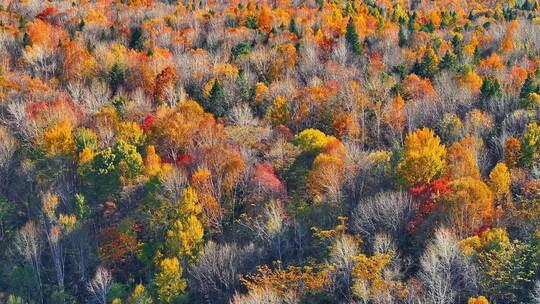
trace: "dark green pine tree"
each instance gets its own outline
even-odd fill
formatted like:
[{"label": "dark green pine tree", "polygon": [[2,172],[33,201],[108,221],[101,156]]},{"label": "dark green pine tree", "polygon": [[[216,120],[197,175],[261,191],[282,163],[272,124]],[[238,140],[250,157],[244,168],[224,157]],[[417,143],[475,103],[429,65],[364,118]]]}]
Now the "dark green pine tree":
[{"label": "dark green pine tree", "polygon": [[124,71],[120,64],[116,63],[112,66],[110,73],[109,71],[109,84],[113,94],[113,96],[124,83],[125,79]]},{"label": "dark green pine tree", "polygon": [[78,26],[78,31],[83,31],[84,28],[86,24],[84,19],[82,17],[81,19]]},{"label": "dark green pine tree", "polygon": [[532,1],[533,0],[527,0],[523,3],[522,8],[524,10],[526,10],[531,11],[535,9],[536,0]]},{"label": "dark green pine tree", "polygon": [[454,35],[451,41],[454,49],[454,52],[460,61],[461,60],[463,59],[463,41],[456,35]]},{"label": "dark green pine tree", "polygon": [[316,1],[318,8],[319,11],[322,11],[324,6],[324,0],[316,0]]},{"label": "dark green pine tree", "polygon": [[224,100],[224,94],[222,86],[218,80],[215,80],[211,89],[208,99],[208,106],[207,104],[208,111],[213,113],[217,116],[224,116],[226,113],[226,106]]},{"label": "dark green pine tree", "polygon": [[520,95],[518,96],[522,99],[524,99],[528,98],[529,94],[534,93],[540,93],[540,85],[534,81],[533,77],[529,74],[524,82],[520,91]]},{"label": "dark green pine tree", "polygon": [[32,46],[32,41],[29,35],[25,32],[23,36],[22,42],[23,46],[24,47],[28,46]]},{"label": "dark green pine tree", "polygon": [[409,19],[408,26],[410,32],[413,32],[415,30],[417,15],[415,10]]},{"label": "dark green pine tree", "polygon": [[435,29],[435,25],[431,19],[425,27],[425,31],[430,32],[428,33],[433,33]]},{"label": "dark green pine tree", "polygon": [[454,35],[452,38],[451,42],[454,49],[462,48],[463,46],[463,42],[459,37],[458,35]]},{"label": "dark green pine tree", "polygon": [[438,58],[435,52],[431,47],[425,50],[423,55],[420,61],[415,63],[413,70],[416,74],[424,78],[432,78],[437,73],[438,69]]},{"label": "dark green pine tree", "polygon": [[357,32],[356,28],[351,17],[349,20],[346,29],[346,33],[345,37],[349,48],[353,54],[357,56],[361,56],[363,54],[362,47],[359,41],[359,36]]},{"label": "dark green pine tree", "polygon": [[455,71],[457,70],[457,56],[453,53],[450,51],[446,51],[445,55],[444,55],[439,64],[439,69],[443,70],[444,69]]},{"label": "dark green pine tree", "polygon": [[133,31],[130,38],[129,47],[138,51],[141,51],[144,47],[144,32],[142,28],[138,27],[136,27]]},{"label": "dark green pine tree", "polygon": [[404,26],[400,24],[399,31],[399,46],[403,48],[403,47],[407,47],[409,44],[409,35],[408,31],[404,28]]},{"label": "dark green pine tree", "polygon": [[480,62],[481,58],[481,54],[479,49],[477,45],[474,50],[473,57],[473,62],[474,64],[478,64]]},{"label": "dark green pine tree", "polygon": [[19,29],[25,29],[27,24],[27,20],[21,15],[19,18]]},{"label": "dark green pine tree", "polygon": [[298,31],[296,23],[294,17],[291,17],[291,19],[289,25],[289,32],[293,33],[298,36]]},{"label": "dark green pine tree", "polygon": [[483,103],[484,103],[490,99],[490,98],[501,95],[501,90],[500,85],[498,81],[495,77],[491,76],[487,76],[489,77],[484,78],[482,85],[480,89],[480,98]]}]

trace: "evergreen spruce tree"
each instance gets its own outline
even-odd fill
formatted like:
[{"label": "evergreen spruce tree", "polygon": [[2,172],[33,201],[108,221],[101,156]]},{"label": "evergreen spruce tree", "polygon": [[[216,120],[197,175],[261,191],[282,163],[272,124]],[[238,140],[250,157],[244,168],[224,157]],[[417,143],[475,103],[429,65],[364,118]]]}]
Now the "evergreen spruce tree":
[{"label": "evergreen spruce tree", "polygon": [[144,33],[142,28],[138,27],[136,27],[133,31],[130,38],[129,47],[138,51],[141,51],[144,47]]},{"label": "evergreen spruce tree", "polygon": [[457,69],[457,57],[455,54],[448,50],[445,54],[441,60],[439,64],[439,69],[447,69],[452,71],[456,71]]},{"label": "evergreen spruce tree", "polygon": [[430,33],[433,33],[435,29],[435,25],[431,19],[425,27],[425,30]]},{"label": "evergreen spruce tree", "polygon": [[83,30],[86,24],[84,19],[82,17],[81,19],[78,26],[78,30],[81,31]]},{"label": "evergreen spruce tree", "polygon": [[217,116],[224,116],[226,113],[226,106],[224,100],[224,94],[223,89],[218,79],[217,81],[217,78],[214,82],[209,95],[208,100],[208,105],[207,107],[209,111],[213,113]]},{"label": "evergreen spruce tree", "polygon": [[536,1],[527,0],[523,3],[522,8],[523,10],[527,10],[530,11],[534,9],[536,2]]},{"label": "evergreen spruce tree", "polygon": [[357,56],[361,56],[363,52],[362,47],[359,41],[359,36],[357,32],[356,28],[351,17],[349,20],[346,29],[346,33],[345,37],[348,45],[351,52]]},{"label": "evergreen spruce tree", "polygon": [[473,62],[474,64],[478,64],[480,62],[481,58],[481,54],[479,49],[477,45],[474,50],[473,57]]},{"label": "evergreen spruce tree", "polygon": [[486,102],[493,97],[502,95],[501,94],[501,90],[500,85],[498,81],[495,77],[491,76],[487,76],[489,77],[484,78],[482,85],[480,89],[480,98],[481,102],[485,105]]},{"label": "evergreen spruce tree", "polygon": [[322,10],[324,6],[324,0],[316,0],[316,1],[318,8],[319,11],[323,11]]},{"label": "evergreen spruce tree", "polygon": [[116,63],[112,66],[110,73],[109,71],[109,84],[113,94],[113,96],[124,83],[125,79],[124,71],[120,64]]},{"label": "evergreen spruce tree", "polygon": [[29,35],[25,32],[23,36],[22,42],[23,46],[24,47],[28,46],[32,46],[32,41]]},{"label": "evergreen spruce tree", "polygon": [[451,40],[454,50],[454,52],[459,60],[462,60],[463,58],[463,43],[461,39],[456,35],[452,38],[452,42]]},{"label": "evergreen spruce tree", "polygon": [[19,18],[19,29],[25,29],[27,24],[27,20],[21,15]]},{"label": "evergreen spruce tree", "polygon": [[439,61],[437,56],[432,48],[429,48],[425,50],[420,62],[416,62],[413,71],[418,75],[424,78],[431,78],[435,75],[438,70]]},{"label": "evergreen spruce tree", "polygon": [[291,19],[289,25],[289,32],[296,34],[298,37],[298,31],[294,17],[291,17]]},{"label": "evergreen spruce tree", "polygon": [[520,93],[519,97],[522,99],[527,99],[530,93],[540,93],[540,85],[536,83],[531,75],[532,74],[529,74],[524,82],[520,91]]},{"label": "evergreen spruce tree", "polygon": [[404,26],[400,24],[399,31],[399,42],[398,42],[400,47],[407,47],[409,44],[408,38],[409,40],[409,35],[407,31],[404,27]]},{"label": "evergreen spruce tree", "polygon": [[417,15],[415,11],[411,16],[408,23],[408,27],[410,32],[413,32],[415,29]]}]

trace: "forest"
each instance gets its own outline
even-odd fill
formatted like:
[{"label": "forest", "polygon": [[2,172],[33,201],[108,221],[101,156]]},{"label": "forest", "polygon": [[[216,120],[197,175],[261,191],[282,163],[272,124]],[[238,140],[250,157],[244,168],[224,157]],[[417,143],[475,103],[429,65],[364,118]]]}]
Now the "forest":
[{"label": "forest", "polygon": [[443,304],[540,304],[540,0],[0,0],[0,261],[0,303],[15,304]]}]

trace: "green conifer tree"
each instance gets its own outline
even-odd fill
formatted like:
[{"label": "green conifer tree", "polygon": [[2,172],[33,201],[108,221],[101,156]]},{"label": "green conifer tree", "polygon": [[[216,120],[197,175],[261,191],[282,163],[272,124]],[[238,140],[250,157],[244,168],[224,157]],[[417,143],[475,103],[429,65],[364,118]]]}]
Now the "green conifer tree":
[{"label": "green conifer tree", "polygon": [[438,70],[439,61],[437,56],[435,52],[431,47],[425,50],[421,60],[416,62],[413,71],[418,75],[425,78],[431,78],[435,75]]},{"label": "green conifer tree", "polygon": [[502,95],[501,94],[501,90],[500,85],[498,81],[495,77],[491,76],[487,76],[489,77],[484,78],[482,85],[480,89],[480,97],[481,101],[485,102],[486,101],[493,97]]},{"label": "green conifer tree", "polygon": [[350,17],[346,28],[346,33],[345,37],[348,45],[351,52],[357,56],[361,56],[363,52],[362,47],[359,41],[359,36],[353,21]]},{"label": "green conifer tree", "polygon": [[399,42],[398,42],[400,47],[407,47],[409,44],[409,35],[408,31],[404,28],[404,26],[400,24],[399,31]]},{"label": "green conifer tree", "polygon": [[439,64],[439,69],[445,69],[453,71],[457,71],[457,56],[453,53],[450,51],[446,51],[445,55],[444,55]]},{"label": "green conifer tree", "polygon": [[24,47],[28,46],[32,46],[32,41],[29,35],[25,32],[23,36],[22,42],[23,46]]},{"label": "green conifer tree", "polygon": [[142,28],[138,27],[136,27],[133,31],[130,38],[129,47],[138,51],[141,51],[144,47],[144,32]]},{"label": "green conifer tree", "polygon": [[110,73],[109,71],[109,84],[113,94],[113,96],[124,83],[125,79],[124,71],[120,64],[116,63],[112,66]]},{"label": "green conifer tree", "polygon": [[215,80],[211,89],[208,99],[208,105],[207,107],[209,111],[213,113],[217,116],[224,116],[226,113],[226,106],[224,102],[224,94],[222,86],[219,81],[220,80]]}]

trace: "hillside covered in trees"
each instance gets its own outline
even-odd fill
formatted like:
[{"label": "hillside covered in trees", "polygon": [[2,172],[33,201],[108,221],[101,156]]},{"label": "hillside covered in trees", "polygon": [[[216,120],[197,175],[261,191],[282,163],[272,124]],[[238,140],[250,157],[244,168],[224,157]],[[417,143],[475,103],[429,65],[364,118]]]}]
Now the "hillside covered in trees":
[{"label": "hillside covered in trees", "polygon": [[12,304],[73,303],[126,304],[176,303],[287,304],[361,303],[368,304],[540,304],[540,2],[536,0],[184,0],[0,0],[0,291],[0,302]]}]

